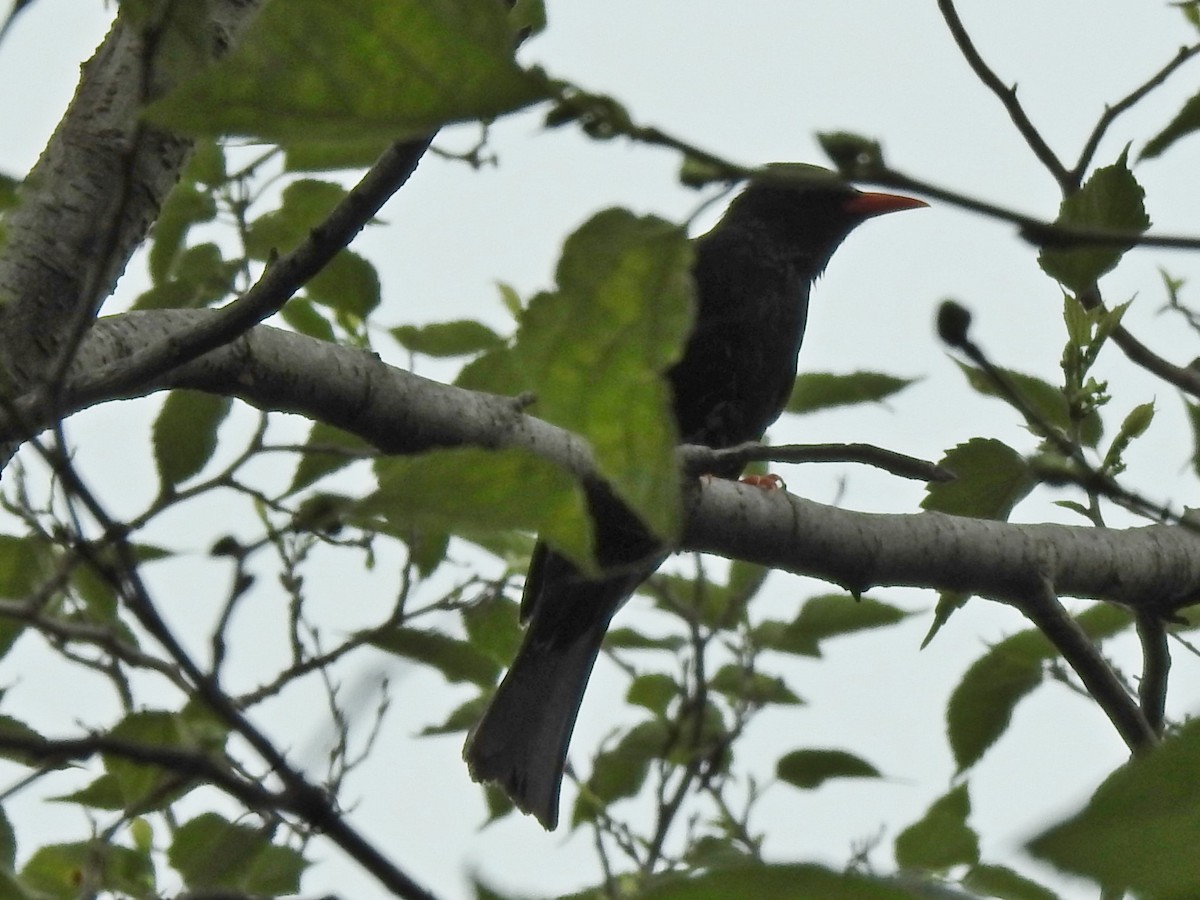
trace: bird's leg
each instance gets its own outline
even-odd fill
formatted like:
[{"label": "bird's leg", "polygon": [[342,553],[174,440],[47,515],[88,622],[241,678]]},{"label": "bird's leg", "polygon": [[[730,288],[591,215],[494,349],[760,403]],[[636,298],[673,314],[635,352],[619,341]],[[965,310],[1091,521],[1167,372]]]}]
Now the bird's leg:
[{"label": "bird's leg", "polygon": [[782,477],[773,473],[767,474],[750,474],[742,476],[739,480],[742,483],[765,490],[786,490],[786,484]]},{"label": "bird's leg", "polygon": [[[779,474],[747,474],[738,479],[739,483],[745,484],[765,490],[786,490],[786,484]],[[704,473],[699,476],[701,481],[706,482],[723,477],[712,473]]]}]

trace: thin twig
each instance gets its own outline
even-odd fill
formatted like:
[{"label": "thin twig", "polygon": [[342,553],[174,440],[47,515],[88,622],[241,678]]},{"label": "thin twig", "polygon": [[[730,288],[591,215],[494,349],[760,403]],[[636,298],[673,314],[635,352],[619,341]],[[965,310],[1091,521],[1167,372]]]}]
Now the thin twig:
[{"label": "thin twig", "polygon": [[1200,43],[1189,46],[1181,47],[1175,56],[1149,79],[1116,103],[1107,107],[1089,136],[1080,154],[1079,160],[1069,174],[1073,188],[1078,188],[1084,175],[1089,167],[1100,142],[1107,130],[1120,115],[1130,109],[1150,92],[1166,81],[1170,75],[1200,51]]},{"label": "thin twig", "polygon": [[1054,425],[1046,420],[1037,409],[1028,402],[1004,371],[992,363],[980,347],[970,340],[964,327],[961,333],[943,331],[942,337],[951,346],[960,351],[979,367],[996,388],[1002,398],[1022,416],[1031,430],[1051,444],[1059,454],[1074,464],[1077,470],[1054,470],[1054,477],[1073,482],[1088,491],[1098,493],[1128,510],[1160,522],[1170,522],[1200,533],[1200,525],[1165,504],[1155,502],[1122,486],[1112,475],[1093,466],[1085,456],[1081,447]]},{"label": "thin twig", "polygon": [[[682,737],[680,725],[690,722],[691,728],[687,738],[688,758],[678,782],[670,797],[660,796],[656,819],[655,833],[650,841],[646,858],[642,868],[644,875],[652,874],[656,865],[660,861],[667,836],[700,771],[701,760],[695,752],[701,746],[707,702],[707,688],[705,658],[708,640],[693,609],[703,607],[703,596],[697,596],[692,611],[688,613],[686,604],[678,604],[678,612],[683,614],[689,630],[689,637],[693,652],[694,668],[692,678],[695,689],[693,696],[685,697],[680,707],[679,717],[683,722],[676,721],[663,756],[667,757],[672,749],[678,749]],[[698,575],[696,581],[698,595],[703,593],[707,582],[697,553]]]},{"label": "thin twig", "polygon": [[1162,734],[1165,717],[1165,707],[1171,659],[1164,620],[1153,610],[1140,609],[1137,615],[1136,626],[1143,653],[1143,669],[1139,689],[1139,697],[1143,713],[1156,734]]},{"label": "thin twig", "polygon": [[842,444],[807,444],[767,445],[754,440],[726,448],[711,448],[701,445],[684,445],[678,450],[686,472],[700,474],[736,464],[743,465],[750,462],[809,463],[816,462],[857,463],[872,466],[898,476],[922,481],[943,482],[954,479],[952,473],[937,464],[876,446],[862,443]]},{"label": "thin twig", "polygon": [[938,7],[956,43],[968,64],[983,84],[1000,100],[1017,129],[1040,162],[1045,166],[1064,189],[1071,175],[1043,138],[1026,113],[1018,99],[1016,86],[1006,86],[982,58],[966,30],[951,0],[938,0]]},{"label": "thin twig", "polygon": [[181,334],[168,336],[88,377],[83,392],[90,397],[111,396],[153,380],[167,372],[229,342],[280,309],[302,285],[327,265],[358,233],[411,175],[430,141],[426,138],[392,145],[297,248],[269,265],[258,282],[247,292],[218,311],[216,315]]},{"label": "thin twig", "polygon": [[[323,833],[395,895],[410,900],[433,900],[433,896],[397,867],[350,825],[327,793],[311,783],[291,765],[270,740],[250,722],[219,685],[202,670],[186,651],[159,613],[140,577],[137,560],[128,542],[117,538],[112,543],[116,563],[97,557],[86,542],[76,549],[123,596],[126,606],[142,626],[164,649],[191,684],[191,692],[252,747],[283,785],[285,797],[283,806],[306,819],[313,828]],[[77,499],[108,537],[127,534],[124,526],[112,519],[64,456],[50,453],[46,459],[62,482],[64,489]]]},{"label": "thin twig", "polygon": [[1166,382],[1195,397],[1200,398],[1200,370],[1187,366],[1179,366],[1158,355],[1129,332],[1123,325],[1119,325],[1111,334],[1111,339],[1122,351],[1130,361]]},{"label": "thin twig", "polygon": [[1042,573],[1040,590],[1021,605],[1022,611],[1051,642],[1079,677],[1088,692],[1101,707],[1132,752],[1138,754],[1147,751],[1157,744],[1158,737],[1155,730],[1085,632],[1063,607],[1048,573]]},{"label": "thin twig", "polygon": [[10,754],[18,753],[43,763],[60,763],[88,758],[97,754],[113,756],[146,765],[153,765],[172,772],[202,780],[235,797],[250,809],[290,807],[287,797],[271,792],[257,783],[239,777],[216,762],[207,753],[160,745],[145,745],[98,734],[76,739],[49,739],[39,736],[7,730],[0,733],[0,747]]},{"label": "thin twig", "polygon": [[999,206],[911,176],[882,165],[872,170],[860,180],[881,186],[918,193],[958,208],[978,213],[992,219],[1016,225],[1024,239],[1039,246],[1052,246],[1057,249],[1093,246],[1129,249],[1136,247],[1156,247],[1173,249],[1200,250],[1200,237],[1184,235],[1167,235],[1133,231],[1073,227],[1054,223],[1004,207]]}]

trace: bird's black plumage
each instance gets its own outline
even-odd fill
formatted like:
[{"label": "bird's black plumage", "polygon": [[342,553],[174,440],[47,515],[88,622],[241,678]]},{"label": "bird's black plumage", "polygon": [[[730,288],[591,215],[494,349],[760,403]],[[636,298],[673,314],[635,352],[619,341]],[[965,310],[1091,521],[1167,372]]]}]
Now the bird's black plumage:
[{"label": "bird's black plumage", "polygon": [[[824,269],[835,249],[855,226],[873,215],[925,204],[908,198],[860,192],[841,182],[831,181],[798,187],[769,183],[753,183],[734,200],[717,226],[696,241],[693,271],[697,306],[694,326],[681,359],[665,374],[673,388],[675,418],[682,442],[724,447],[759,438],[782,412],[796,375],[797,356],[804,333],[811,283]],[[520,612],[528,628],[517,656],[463,752],[475,780],[497,782],[521,809],[536,816],[547,829],[557,823],[559,791],[569,742],[586,684],[613,613],[665,558],[665,553],[639,526],[635,519],[600,488],[591,490],[589,499],[596,524],[596,556],[605,574],[597,579],[586,579],[569,561],[538,543],[530,566]],[[714,473],[736,477],[737,470]]]}]

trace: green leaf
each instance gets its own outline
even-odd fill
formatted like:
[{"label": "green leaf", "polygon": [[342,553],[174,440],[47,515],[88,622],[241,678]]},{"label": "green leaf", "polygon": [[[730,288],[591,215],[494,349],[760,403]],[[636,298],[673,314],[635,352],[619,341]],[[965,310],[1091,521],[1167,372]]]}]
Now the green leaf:
[{"label": "green leaf", "polygon": [[522,630],[518,621],[518,604],[499,594],[494,594],[464,608],[461,612],[466,633],[472,645],[501,665],[508,665],[514,657],[522,640]]},{"label": "green leaf", "polygon": [[511,799],[499,788],[493,784],[485,784],[484,789],[485,801],[488,813],[487,823],[497,820],[513,812],[516,808]]},{"label": "green leaf", "polygon": [[981,896],[1001,898],[1001,900],[1058,900],[1058,896],[1052,891],[1022,876],[1013,870],[1003,866],[980,864],[972,867],[962,879],[963,887]]},{"label": "green leaf", "polygon": [[[1007,382],[1018,394],[1024,403],[1032,409],[1042,421],[1065,432],[1070,428],[1070,412],[1063,390],[1042,379],[1010,369],[1000,369]],[[982,395],[1006,399],[1003,392],[992,377],[981,370],[956,360],[958,365],[971,387]],[[1097,412],[1093,409],[1080,423],[1080,439],[1089,446],[1095,446],[1102,432],[1102,423]]]},{"label": "green leaf", "polygon": [[152,44],[148,44],[147,51],[152,53],[156,84],[163,89],[176,86],[206,68],[211,58],[212,41],[210,12],[208,3],[177,4],[158,0],[121,0],[121,15],[140,33],[153,34]]},{"label": "green leaf", "polygon": [[729,900],[733,898],[753,898],[757,900],[913,900],[913,895],[901,887],[888,884],[882,879],[859,873],[833,871],[813,864],[767,865],[759,864],[725,867],[697,874],[690,873],[686,876],[676,873],[660,877],[654,885],[638,895],[641,900]]},{"label": "green leaf", "polygon": [[[115,634],[126,640],[129,646],[138,646],[138,637],[119,618],[120,605],[117,586],[94,564],[77,567],[70,575],[70,585],[77,599],[82,600],[83,604],[73,609],[69,615],[71,621],[101,624],[114,630]],[[157,546],[139,543],[127,545],[139,565],[170,557],[175,555]],[[120,566],[118,555],[112,547],[97,551],[95,562],[109,572]]]},{"label": "green leaf", "polygon": [[224,146],[220,141],[207,139],[194,140],[192,154],[185,166],[182,175],[183,183],[198,184],[213,187],[225,184],[228,180],[224,150]]},{"label": "green leaf", "polygon": [[[744,619],[746,608],[770,575],[770,568],[735,560],[731,564],[727,584],[719,584],[705,577],[693,578],[659,574],[652,577],[651,584],[669,586],[671,601],[687,604],[700,624],[719,629],[731,628]],[[663,603],[658,604],[669,612],[673,611],[670,602]]]},{"label": "green leaf", "polygon": [[[274,254],[289,251],[306,239],[314,228],[324,221],[332,210],[346,196],[346,188],[336,183],[312,179],[301,179],[292,182],[284,188],[279,207],[264,214],[250,223],[245,236],[245,251],[254,259],[267,260]],[[282,7],[296,0],[283,0]]]},{"label": "green leaf", "polygon": [[292,494],[314,483],[324,476],[340,470],[360,459],[365,454],[372,452],[374,448],[361,438],[334,426],[317,421],[313,423],[305,443],[305,451],[300,458],[288,492]]},{"label": "green leaf", "polygon": [[722,588],[738,599],[739,605],[743,608],[753,597],[757,595],[772,570],[768,567],[736,559],[731,561],[727,583]]},{"label": "green leaf", "polygon": [[[1127,149],[1113,165],[1097,169],[1080,189],[1062,202],[1055,224],[1073,227],[1120,230],[1141,233],[1149,227],[1150,221],[1144,209],[1144,192],[1126,165]],[[1085,291],[1103,275],[1115,268],[1129,245],[1123,247],[1078,245],[1070,249],[1043,248],[1039,256],[1039,264],[1045,272],[1076,294]]]},{"label": "green leaf", "polygon": [[24,723],[9,716],[0,714],[0,758],[7,759],[27,765],[39,766],[45,763],[44,754],[39,751],[32,752],[16,749],[5,749],[2,742],[5,737],[27,743],[31,743],[36,747],[46,740],[43,736]]},{"label": "green leaf", "polygon": [[752,858],[746,848],[733,838],[704,835],[692,841],[683,858],[690,869],[697,872],[718,869],[752,862]]},{"label": "green leaf", "polygon": [[1200,780],[1195,777],[1200,768],[1200,720],[1193,719],[1151,752],[1137,757],[1116,771],[1099,787],[1083,810],[1039,835],[1029,845],[1030,852],[1063,870],[1091,878],[1115,892],[1125,888],[1145,897],[1178,898],[1193,897],[1200,880],[1200,861],[1195,848],[1200,845]]},{"label": "green leaf", "polygon": [[750,670],[744,666],[730,663],[723,666],[714,674],[710,682],[710,688],[735,700],[758,706],[770,703],[789,705],[797,705],[803,702],[797,695],[788,688],[781,678]]},{"label": "green leaf", "polygon": [[272,844],[262,830],[230,823],[215,813],[204,813],[183,824],[176,831],[167,855],[171,865],[183,875],[187,887],[194,891],[224,890],[271,895],[295,893],[299,888],[300,877],[308,863],[299,852],[287,847]]},{"label": "green leaf", "polygon": [[127,848],[97,841],[46,845],[36,851],[21,871],[21,879],[25,887],[41,900],[47,897],[57,900],[76,900],[80,895],[80,885],[85,884],[97,888],[106,888],[105,893],[143,897],[156,896],[153,862],[149,855]]},{"label": "green leaf", "polygon": [[726,181],[729,174],[727,168],[710,159],[700,157],[690,153],[684,153],[677,178],[683,186],[695,189],[703,188],[716,181]]},{"label": "green leaf", "polygon": [[1040,632],[1028,629],[998,643],[972,664],[952,693],[947,708],[947,725],[949,741],[959,772],[967,769],[980,759],[984,753],[1006,730],[1017,703],[1042,682],[1044,662],[1054,655],[1054,649]]},{"label": "green leaf", "polygon": [[1084,633],[1094,641],[1102,641],[1109,637],[1120,634],[1134,623],[1134,612],[1127,607],[1112,604],[1096,604],[1075,617],[1075,624],[1080,626]]},{"label": "green leaf", "polygon": [[164,485],[174,486],[197,474],[211,458],[217,446],[217,432],[232,407],[232,398],[185,390],[170,391],[153,427],[153,449],[160,479]]},{"label": "green leaf", "polygon": [[[387,146],[372,134],[366,137],[356,139],[348,135],[345,139],[334,141],[293,142],[282,147],[285,159],[284,170],[290,173],[322,173],[340,170],[361,168],[370,165],[379,157]],[[302,136],[294,141],[303,141]]]},{"label": "green leaf", "polygon": [[1052,505],[1069,510],[1077,514],[1086,520],[1092,522],[1092,515],[1090,510],[1084,505],[1076,501],[1068,500],[1055,500]]},{"label": "green leaf", "polygon": [[148,270],[155,284],[164,281],[171,273],[174,264],[179,257],[188,233],[193,225],[211,221],[216,215],[216,205],[211,192],[199,190],[194,183],[181,182],[168,194],[152,232],[152,241],[148,258]]},{"label": "green leaf", "polygon": [[15,206],[18,201],[18,190],[22,181],[6,174],[0,173],[0,211],[6,210]]},{"label": "green leaf", "polygon": [[[594,449],[597,468],[616,492],[656,536],[674,537],[681,519],[681,484],[677,470],[671,394],[662,374],[679,358],[691,323],[691,246],[680,227],[653,217],[639,218],[625,210],[611,209],[597,214],[566,240],[557,270],[558,292],[534,296],[522,315],[514,348],[483,356],[472,368],[472,387],[510,393],[528,390],[536,396],[535,414],[585,437]],[[496,380],[489,384],[478,376],[485,371]]]},{"label": "green leaf", "polygon": [[408,546],[410,559],[422,579],[427,578],[446,560],[450,538],[447,533],[425,531],[414,534],[409,531],[402,535],[395,535]]},{"label": "green leaf", "polygon": [[375,267],[363,257],[349,250],[342,250],[333,257],[326,266],[305,284],[306,293],[313,301],[357,320],[364,320],[378,307],[381,297],[380,281]]},{"label": "green leaf", "polygon": [[1189,422],[1191,426],[1193,444],[1191,460],[1193,471],[1200,476],[1200,404],[1193,403],[1185,399],[1184,403]]},{"label": "green leaf", "polygon": [[894,849],[896,861],[901,869],[917,869],[941,872],[958,865],[978,863],[979,857],[978,836],[965,824],[970,812],[970,802],[967,785],[962,783],[934,802],[926,812],[922,819],[902,831],[895,840]]},{"label": "green leaf", "polygon": [[[11,600],[23,600],[39,589],[55,570],[61,552],[39,536],[18,537],[0,534],[0,598]],[[5,656],[26,627],[25,623],[16,618],[0,617],[0,657]]]},{"label": "green leaf", "polygon": [[906,379],[880,373],[862,371],[850,374],[814,373],[801,374],[796,379],[786,410],[793,413],[806,413],[834,407],[882,401],[914,383],[918,379]]},{"label": "green leaf", "polygon": [[392,141],[425,135],[450,122],[493,118],[543,99],[550,87],[542,74],[523,70],[513,61],[514,35],[502,4],[472,0],[348,0],[332,5],[322,0],[285,0],[267,5],[234,51],[212,68],[149,107],[146,115],[159,125],[191,135],[251,135],[285,145],[354,149],[353,159],[365,166]]},{"label": "green leaf", "polygon": [[860,179],[871,180],[872,176],[886,168],[880,142],[851,132],[819,132],[817,138],[822,150],[843,176],[849,179]]},{"label": "green leaf", "polygon": [[290,298],[280,311],[280,316],[290,328],[298,333],[334,344],[337,340],[333,327],[327,318],[318,311],[315,304],[306,297],[298,296]]},{"label": "green leaf", "polygon": [[136,849],[140,852],[148,854],[154,848],[154,829],[149,820],[143,816],[137,816],[130,823],[130,836]]},{"label": "green leaf", "polygon": [[581,489],[567,472],[526,452],[514,449],[491,451],[468,447],[402,457],[380,458],[374,463],[379,489],[357,506],[362,515],[381,517],[395,532],[473,533],[483,531],[515,529],[538,532],[553,547],[586,568],[591,566],[591,528]]},{"label": "green leaf", "polygon": [[24,599],[31,593],[39,589],[44,581],[53,574],[60,554],[55,547],[39,536],[18,537],[0,534],[0,598],[13,600]]},{"label": "green leaf", "polygon": [[881,778],[879,771],[872,765],[854,754],[840,750],[803,749],[790,752],[779,759],[776,766],[776,774],[779,779],[801,789],[816,788],[828,780],[836,778]]},{"label": "green leaf", "polygon": [[650,673],[637,676],[631,682],[626,695],[626,702],[643,707],[660,716],[664,716],[672,701],[682,696],[683,692],[673,677],[660,673]]},{"label": "green leaf", "polygon": [[126,809],[126,801],[118,778],[110,774],[103,774],[84,787],[68,794],[51,797],[53,802],[74,803],[95,809],[118,811]]},{"label": "green leaf", "polygon": [[1141,160],[1158,157],[1178,140],[1200,129],[1200,94],[1196,94],[1187,100],[1169,124],[1147,142],[1140,155]]},{"label": "green leaf", "polygon": [[[960,772],[974,765],[1007,728],[1016,705],[1043,681],[1043,663],[1057,656],[1057,651],[1039,631],[1027,629],[996,644],[969,668],[951,695],[947,711],[947,723],[950,745]],[[1124,631],[1133,624],[1133,616],[1130,611],[1114,604],[1099,603],[1078,615],[1075,621],[1089,638],[1098,642]]]},{"label": "green leaf", "polygon": [[1083,384],[1083,377],[1095,361],[1100,351],[1121,323],[1132,302],[1127,301],[1110,309],[1100,306],[1088,308],[1077,298],[1068,293],[1064,297],[1063,319],[1067,327],[1068,343],[1064,350],[1062,368],[1067,377],[1067,391],[1078,391]]},{"label": "green leaf", "polygon": [[816,657],[821,656],[820,642],[824,640],[860,631],[884,627],[900,622],[910,614],[894,606],[865,597],[857,600],[845,594],[826,594],[812,597],[805,601],[797,617],[782,628],[755,629],[756,639],[766,648],[783,652]]},{"label": "green leaf", "polygon": [[523,33],[534,34],[541,33],[546,28],[547,22],[543,0],[515,0],[510,4],[512,8],[510,18],[513,29]]},{"label": "green leaf", "polygon": [[[144,811],[163,807],[177,798],[185,787],[175,784],[180,779],[173,770],[134,761],[116,753],[103,756],[106,771],[113,777],[126,808]],[[165,711],[139,711],[128,715],[112,729],[110,736],[114,739],[136,746],[153,747],[178,747],[182,745],[179,725],[175,715]],[[164,789],[169,785],[175,785],[170,791]]]},{"label": "green leaf", "polygon": [[504,345],[504,340],[484,324],[473,320],[457,320],[417,326],[406,325],[393,328],[389,332],[400,345],[411,352],[436,357],[453,357],[469,355],[500,348]]},{"label": "green leaf", "polygon": [[1124,470],[1123,456],[1131,442],[1144,434],[1149,427],[1154,417],[1155,410],[1153,401],[1135,406],[1125,417],[1105,456],[1102,466],[1103,471],[1118,474]]},{"label": "green leaf", "polygon": [[661,757],[667,747],[670,737],[667,725],[658,719],[637,724],[623,736],[616,746],[599,754],[594,761],[592,773],[578,796],[573,813],[572,826],[590,821],[605,807],[613,801],[635,795],[644,783],[652,761]]},{"label": "green leaf", "polygon": [[[168,748],[199,752],[220,748],[224,743],[225,729],[216,725],[211,718],[197,717],[195,711],[190,715],[158,710],[141,710],[127,715],[109,732],[112,739],[132,745],[150,748]],[[106,771],[114,779],[125,808],[143,812],[164,808],[194,787],[198,780],[184,778],[175,770],[133,760],[116,753],[105,753],[102,757]]]},{"label": "green leaf", "polygon": [[468,642],[426,629],[398,626],[371,638],[369,644],[389,653],[433,667],[452,683],[470,682],[485,687],[491,687],[500,673],[500,664]]},{"label": "green leaf", "polygon": [[1006,445],[995,439],[974,438],[948,451],[938,464],[954,473],[955,479],[948,482],[932,482],[927,487],[927,494],[921,505],[923,509],[970,517],[1005,520],[1017,503],[1027,495],[1036,484],[1028,466],[1022,457]]},{"label": "green leaf", "polygon": [[483,715],[490,699],[490,693],[480,695],[462,704],[456,708],[438,725],[425,726],[419,734],[423,736],[435,736],[466,731],[472,728],[479,722]]},{"label": "green leaf", "polygon": [[15,833],[5,811],[0,806],[0,866],[10,872],[15,869],[16,849],[16,842]]},{"label": "green leaf", "polygon": [[467,537],[460,537],[505,562],[511,572],[524,571],[527,567],[535,545],[535,540],[533,536],[517,532],[491,532],[487,533],[475,533]]},{"label": "green leaf", "polygon": [[524,309],[524,303],[515,288],[508,284],[503,282],[497,282],[496,285],[501,301],[511,316],[517,318],[521,315]]},{"label": "green leaf", "polygon": [[687,615],[694,618],[697,624],[716,629],[729,629],[742,619],[749,596],[743,591],[713,582],[703,575],[695,577],[671,573],[656,573],[647,581],[645,588],[655,599],[657,606],[670,614],[678,614],[679,610],[686,609]]},{"label": "green leaf", "polygon": [[920,649],[925,649],[953,614],[963,607],[970,598],[970,594],[954,591],[941,591],[939,595],[931,625],[921,643]]},{"label": "green leaf", "polygon": [[215,243],[208,242],[189,247],[174,261],[171,279],[155,285],[138,296],[133,306],[136,310],[171,308],[203,308],[228,296],[232,290],[234,279],[242,264],[237,260],[225,260],[221,250]]},{"label": "green leaf", "polygon": [[484,391],[504,395],[515,396],[529,390],[528,379],[519,367],[517,357],[513,347],[498,347],[474,358],[465,364],[454,381],[455,385],[469,390]]},{"label": "green leaf", "polygon": [[604,646],[609,649],[658,650],[676,652],[687,644],[687,640],[677,635],[669,635],[658,637],[650,637],[638,631],[624,627],[609,629],[605,636]]}]

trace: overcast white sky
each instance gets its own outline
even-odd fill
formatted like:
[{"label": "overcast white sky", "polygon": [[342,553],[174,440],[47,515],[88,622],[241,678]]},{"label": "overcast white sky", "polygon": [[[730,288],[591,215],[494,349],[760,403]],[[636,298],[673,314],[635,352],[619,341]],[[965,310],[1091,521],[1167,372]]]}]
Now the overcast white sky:
[{"label": "overcast white sky", "polygon": [[[522,59],[625,102],[637,118],[739,162],[823,161],[813,134],[842,128],[880,138],[893,168],[1016,209],[1053,219],[1058,195],[997,104],[968,71],[931,1],[849,0],[548,2],[549,29],[522,48]],[[844,372],[867,368],[926,379],[887,407],[780,422],[774,440],[867,441],[927,459],[976,434],[998,437],[1025,451],[1033,447],[1010,411],[967,390],[932,332],[933,313],[942,298],[955,297],[976,312],[974,337],[998,363],[1055,379],[1062,340],[1060,294],[1010,227],[939,206],[868,223],[841,248],[815,293],[801,369]],[[493,283],[507,281],[524,295],[549,285],[561,238],[598,209],[613,205],[685,219],[703,198],[675,182],[676,156],[620,142],[594,145],[570,129],[544,133],[537,110],[498,122],[490,138],[500,166],[477,172],[430,157],[357,246],[379,265],[384,283],[383,325],[473,316],[509,328]],[[941,723],[947,695],[967,665],[990,643],[1020,627],[1017,616],[975,600],[926,651],[917,652],[928,616],[886,633],[837,641],[826,659],[779,665],[808,706],[766,714],[747,742],[769,760],[793,746],[846,747],[885,769],[886,783],[835,783],[811,794],[777,787],[760,813],[773,857],[844,863],[853,844],[884,831],[884,846],[949,786],[953,771]],[[395,703],[375,766],[350,785],[355,822],[415,877],[443,897],[465,896],[464,866],[475,867],[508,888],[543,894],[574,888],[597,878],[589,837],[544,833],[530,820],[514,817],[478,833],[483,806],[459,759],[459,739],[406,739],[464,697],[430,675],[392,668]],[[1019,92],[1035,123],[1062,157],[1072,162],[1100,111],[1146,78],[1194,35],[1167,3],[1066,0],[1015,0],[1005,3],[962,2],[960,12],[986,58]],[[1080,802],[1122,756],[1122,745],[1101,714],[1065,689],[1050,686],[1022,705],[1009,734],[972,777],[972,797],[986,862],[1011,863],[1021,841]],[[37,0],[0,47],[0,171],[20,175],[31,165],[66,104],[80,64],[102,37],[109,9],[95,0]],[[1131,453],[1131,482],[1155,497],[1195,506],[1194,482],[1179,480],[1192,446],[1176,395],[1127,366],[1113,351],[1102,369],[1115,386],[1114,418],[1149,398],[1159,403],[1156,437]],[[1163,298],[1156,266],[1185,277],[1199,268],[1200,257],[1139,250],[1105,283],[1110,303],[1139,297],[1126,322],[1143,340],[1181,364],[1198,354],[1178,320],[1156,315]],[[1137,169],[1157,231],[1200,233],[1196,139]],[[131,487],[129,423],[152,416],[150,404],[92,416],[73,428],[85,465],[117,507]],[[783,471],[791,490],[827,503],[844,487],[843,504],[873,511],[915,511],[921,488],[862,470]],[[1193,63],[1110,132],[1095,160],[1103,165],[1159,129],[1198,87],[1200,63]],[[576,742],[593,745],[619,714],[624,678],[601,663],[583,712]],[[350,898],[374,895],[364,878],[322,847],[322,863],[306,885]],[[0,683],[16,683],[5,704],[27,702],[53,721],[55,693],[38,694],[50,679],[8,666]],[[761,615],[787,616],[821,585],[777,576]],[[1200,675],[1194,661],[1179,659],[1172,692],[1176,714],[1200,708]],[[298,709],[282,705],[261,715],[293,747],[306,747],[317,728],[294,729]],[[367,591],[382,582],[341,570],[312,585],[336,602],[346,583]],[[1043,490],[1017,512],[1021,520],[1072,521]],[[85,822],[68,807],[45,819],[62,838],[86,832]],[[872,595],[916,609],[931,608],[932,595],[884,589]],[[447,148],[470,146],[475,134],[458,131],[438,139]],[[133,271],[120,291],[132,297],[140,276]],[[68,728],[81,714],[71,706],[57,724]],[[34,812],[31,804],[10,811],[17,823]],[[184,545],[191,532],[176,522],[175,542]],[[211,602],[199,587],[191,603]]]}]

